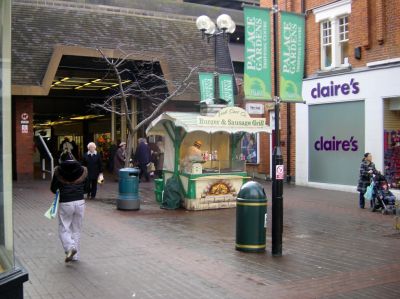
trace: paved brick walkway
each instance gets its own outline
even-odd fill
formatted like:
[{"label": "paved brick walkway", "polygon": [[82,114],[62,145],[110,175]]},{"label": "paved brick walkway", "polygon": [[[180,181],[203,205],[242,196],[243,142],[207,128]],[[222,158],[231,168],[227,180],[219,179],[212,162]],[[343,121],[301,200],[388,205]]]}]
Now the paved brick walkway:
[{"label": "paved brick walkway", "polygon": [[[48,181],[34,181],[14,184],[14,215],[15,243],[17,256],[29,272],[30,281],[25,284],[25,298],[186,298],[400,298],[400,235],[393,227],[393,216],[357,209],[356,194],[284,185],[284,256],[276,259],[270,255],[270,228],[267,235],[268,251],[264,254],[252,254],[235,251],[235,209],[189,212],[184,210],[170,211],[159,209],[154,200],[153,183],[141,183],[141,211],[116,211],[117,184],[109,181],[99,189],[98,199],[87,203],[81,247],[81,262],[66,265],[61,245],[57,235],[57,222],[44,219],[43,214],[52,200]],[[269,195],[271,186],[268,182],[265,189]]]}]

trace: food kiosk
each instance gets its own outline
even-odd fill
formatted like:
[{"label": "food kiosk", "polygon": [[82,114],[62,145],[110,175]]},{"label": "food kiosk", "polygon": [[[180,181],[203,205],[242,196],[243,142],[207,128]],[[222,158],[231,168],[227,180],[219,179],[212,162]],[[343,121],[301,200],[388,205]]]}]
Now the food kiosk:
[{"label": "food kiosk", "polygon": [[[165,112],[151,122],[146,131],[146,135],[159,135],[164,136],[164,167],[163,171],[164,187],[167,180],[174,176],[179,178],[183,199],[183,206],[189,210],[199,210],[236,207],[236,196],[242,185],[247,180],[246,163],[245,158],[240,154],[239,147],[240,141],[245,133],[257,133],[262,132],[271,133],[270,127],[266,125],[264,118],[251,118],[246,111],[238,107],[225,107],[213,115],[202,115],[198,113],[172,112]],[[192,161],[188,157],[189,148],[195,144],[200,146],[201,156]]]}]

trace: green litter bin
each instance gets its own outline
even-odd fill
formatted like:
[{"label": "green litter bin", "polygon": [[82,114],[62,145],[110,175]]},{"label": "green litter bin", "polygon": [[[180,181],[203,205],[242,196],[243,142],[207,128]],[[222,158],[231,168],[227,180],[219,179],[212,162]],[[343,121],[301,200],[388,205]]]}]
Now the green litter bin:
[{"label": "green litter bin", "polygon": [[249,181],[242,186],[238,194],[237,200],[236,217],[236,250],[247,252],[261,252],[265,251],[266,245],[266,235],[267,213],[267,198],[263,186],[257,182]]},{"label": "green litter bin", "polygon": [[155,198],[157,202],[157,203],[161,204],[162,202],[163,193],[164,185],[164,180],[162,179],[156,179],[154,180],[155,184]]},{"label": "green litter bin", "polygon": [[139,187],[139,176],[140,170],[137,168],[122,168],[119,172],[119,193],[117,201],[117,208],[123,210],[140,210]]}]

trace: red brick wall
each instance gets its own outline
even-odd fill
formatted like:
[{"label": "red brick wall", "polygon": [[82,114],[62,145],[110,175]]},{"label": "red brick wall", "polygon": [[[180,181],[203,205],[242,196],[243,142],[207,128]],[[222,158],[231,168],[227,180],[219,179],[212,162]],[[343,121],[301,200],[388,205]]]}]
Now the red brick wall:
[{"label": "red brick wall", "polygon": [[[356,0],[352,2],[352,9],[349,20],[349,62],[353,68],[361,67],[365,66],[368,62],[383,60],[400,57],[400,12],[398,8],[400,4],[399,0],[392,1],[380,0],[371,1],[365,0]],[[311,9],[337,1],[329,0],[307,0],[305,9],[307,13],[306,22],[306,76],[309,76],[320,70],[320,28],[318,23],[315,23],[315,18]],[[295,12],[301,12],[301,0],[294,0],[290,1],[278,0],[279,8],[287,11],[288,2],[292,2],[291,6]],[[361,60],[354,59],[354,49],[361,46]],[[262,6],[271,7],[272,0],[260,0]]]},{"label": "red brick wall", "polygon": [[[13,118],[14,116],[14,124],[15,140],[14,151],[13,153],[16,165],[16,176],[17,180],[29,179],[33,179],[33,174],[34,170],[33,165],[33,156],[34,152],[33,141],[33,98],[29,97],[16,97],[12,99],[15,101]],[[21,122],[21,116],[23,113],[27,113],[29,122],[28,129],[28,133],[22,133]]]}]

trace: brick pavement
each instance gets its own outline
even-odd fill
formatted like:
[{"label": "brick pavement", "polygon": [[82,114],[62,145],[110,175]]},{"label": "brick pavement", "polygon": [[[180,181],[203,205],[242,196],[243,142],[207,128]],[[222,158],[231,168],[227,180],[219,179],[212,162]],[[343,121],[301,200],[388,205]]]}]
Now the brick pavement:
[{"label": "brick pavement", "polygon": [[[140,211],[118,211],[115,207],[118,185],[109,181],[99,189],[99,199],[88,201],[81,244],[81,262],[66,265],[57,232],[57,222],[47,220],[42,216],[49,204],[52,196],[48,189],[49,181],[33,181],[14,184],[14,216],[15,244],[17,256],[29,272],[30,281],[25,284],[25,298],[32,298],[260,298],[400,298],[400,234],[393,229],[393,216],[357,209],[357,194],[284,185],[284,216],[283,257],[277,258],[272,257],[269,250],[264,254],[252,254],[235,251],[235,209],[189,212],[184,210],[168,211],[159,209],[154,200],[153,183],[144,183],[140,185],[142,202]],[[267,237],[267,247],[270,248],[270,222]],[[270,194],[270,183],[265,183],[267,193]]]}]

